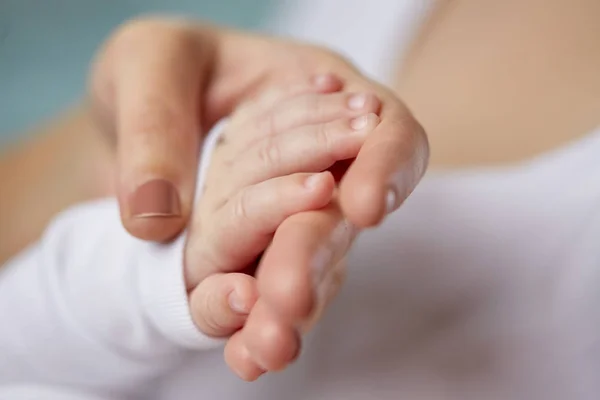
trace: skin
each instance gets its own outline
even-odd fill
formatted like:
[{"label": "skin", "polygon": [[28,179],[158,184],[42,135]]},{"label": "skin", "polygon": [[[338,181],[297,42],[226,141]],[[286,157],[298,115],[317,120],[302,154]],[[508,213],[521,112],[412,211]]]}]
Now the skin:
[{"label": "skin", "polygon": [[[365,140],[380,121],[376,113],[380,103],[372,96],[364,96],[357,108],[354,94],[338,92],[329,94],[313,93],[302,94],[278,101],[276,107],[266,106],[263,101],[253,101],[237,110],[230,118],[213,151],[200,198],[196,205],[190,226],[184,266],[185,280],[190,296],[190,305],[196,325],[205,333],[212,336],[229,336],[244,326],[247,317],[256,321],[253,308],[259,297],[253,273],[239,274],[240,267],[251,267],[270,244],[281,225],[290,216],[306,211],[318,210],[329,205],[336,192],[334,176],[330,171],[323,171],[339,160],[355,157]],[[213,287],[215,278],[224,289],[215,297]],[[305,313],[312,314],[310,297],[304,307]],[[321,112],[315,113],[314,103],[320,104]],[[264,120],[270,120],[269,129],[264,129]],[[208,303],[211,313],[202,312]],[[310,280],[312,276],[300,277],[302,281]]]},{"label": "skin", "polygon": [[[261,262],[257,283],[261,297],[248,316],[245,328],[232,337],[226,349],[226,359],[235,372],[245,371],[241,377],[252,381],[265,371],[282,369],[297,355],[300,347],[298,326],[303,326],[329,296],[316,296],[312,281],[298,278],[311,275],[315,253],[320,250],[314,243],[330,243],[335,253],[346,253],[353,236],[343,241],[331,242],[329,238],[341,223],[350,227],[348,232],[379,224],[387,213],[398,207],[424,173],[428,158],[428,145],[424,132],[401,101],[389,90],[367,79],[342,58],[324,49],[175,20],[146,19],[133,21],[118,29],[100,51],[93,65],[90,81],[90,110],[100,133],[115,149],[117,174],[114,184],[124,226],[134,235],[142,239],[163,241],[172,238],[186,225],[191,214],[199,147],[202,136],[216,122],[247,100],[259,97],[275,105],[282,99],[299,93],[342,90],[349,93],[370,93],[378,100],[378,122],[361,147],[354,161],[341,181],[335,202],[322,210],[292,215],[281,224]],[[149,213],[141,217],[132,214],[131,198],[136,190],[150,180],[169,181],[178,192],[178,214],[168,216]],[[213,286],[202,285],[209,299],[224,291],[223,280],[213,279]],[[331,257],[318,266],[324,276],[339,266],[339,259]],[[193,264],[193,239],[193,231],[186,249],[187,263]],[[278,261],[291,247],[296,252],[283,265]],[[206,313],[209,320],[215,309],[206,304],[197,313]],[[395,198],[389,203],[390,192]],[[291,314],[288,310],[303,310]]]},{"label": "skin", "polygon": [[[383,104],[382,120],[391,119],[363,147],[357,161],[342,182],[341,207],[292,216],[282,224],[274,238],[274,245],[264,257],[258,278],[265,300],[257,304],[256,319],[269,328],[259,333],[257,323],[248,320],[248,328],[233,336],[226,350],[226,358],[238,373],[248,379],[261,375],[250,350],[260,348],[260,342],[253,339],[276,331],[280,346],[292,348],[298,344],[292,324],[281,317],[283,311],[298,315],[305,314],[301,302],[291,301],[275,282],[301,276],[315,247],[310,240],[313,230],[319,239],[330,234],[344,214],[358,226],[376,225],[383,216],[383,200],[392,171],[424,147],[419,127],[390,93],[363,79],[342,59],[323,50],[227,32],[214,33],[212,28],[192,28],[152,21],[136,21],[117,32],[99,57],[92,81],[92,107],[106,137],[119,137],[118,156],[119,181],[117,187],[122,207],[124,224],[133,233],[146,239],[164,239],[180,228],[189,215],[192,178],[183,170],[193,164],[193,155],[177,159],[179,163],[169,164],[168,157],[156,166],[151,146],[139,146],[141,139],[150,137],[171,152],[198,147],[192,134],[164,135],[163,132],[193,131],[194,123],[185,112],[176,118],[149,108],[149,104],[158,104],[168,110],[194,110],[189,92],[182,100],[177,83],[170,81],[169,65],[162,65],[140,46],[146,35],[166,38],[156,44],[169,59],[196,71],[207,71],[203,60],[219,60],[214,84],[206,86],[203,99],[212,99],[202,111],[203,128],[207,127],[240,100],[287,84],[291,80],[309,82],[314,75],[333,72],[342,78],[346,90],[367,89],[377,93]],[[470,0],[441,3],[417,38],[406,62],[395,78],[394,87],[430,134],[433,166],[440,168],[454,168],[499,165],[520,161],[555,148],[586,133],[598,123],[597,114],[600,103],[600,57],[598,51],[598,23],[588,16],[598,15],[598,3],[592,0],[519,2],[514,0],[492,3]],[[153,173],[181,177],[180,186],[184,212],[181,218],[168,221],[131,220],[126,213],[127,196],[151,168]],[[192,56],[176,48],[194,49],[199,36],[204,54]],[[110,91],[124,84],[123,93],[137,93],[132,97],[115,98]],[[141,68],[126,57],[132,48],[137,50],[136,59],[144,61]],[[114,120],[115,110],[124,110],[131,122]],[[276,368],[280,366],[266,348],[267,358],[260,361]],[[244,65],[244,74],[229,72],[226,65]],[[167,93],[168,105],[162,104],[153,93]],[[360,207],[374,200],[376,206],[370,211]],[[87,197],[74,190],[72,201]],[[352,196],[352,187],[361,187],[360,196]],[[289,267],[277,275],[279,262]],[[527,63],[520,62],[520,54],[529,54]],[[156,120],[146,120],[140,116],[162,116]],[[302,260],[300,265],[288,264],[289,259]],[[252,59],[261,59],[261,66],[252,63]],[[283,305],[279,311],[268,303]],[[291,257],[289,248],[299,252]],[[498,29],[481,29],[493,25]],[[273,69],[264,71],[264,64]]]},{"label": "skin", "polygon": [[0,264],[20,251],[26,246],[36,240],[56,213],[76,203],[110,195],[114,192],[111,181],[114,168],[114,158],[107,143],[95,130],[87,112],[81,108],[75,108],[25,135],[28,139],[3,149],[0,159],[0,180],[7,190],[3,190],[0,199]]},{"label": "skin", "polygon": [[600,67],[600,25],[597,18],[600,12],[600,3],[593,0],[533,0],[527,1],[511,0],[499,2],[468,0],[441,1],[417,36],[402,66],[398,66],[392,85],[426,129],[431,145],[431,167],[440,170],[502,166],[523,161],[558,148],[585,135],[598,126],[600,105],[600,76],[597,72]]}]

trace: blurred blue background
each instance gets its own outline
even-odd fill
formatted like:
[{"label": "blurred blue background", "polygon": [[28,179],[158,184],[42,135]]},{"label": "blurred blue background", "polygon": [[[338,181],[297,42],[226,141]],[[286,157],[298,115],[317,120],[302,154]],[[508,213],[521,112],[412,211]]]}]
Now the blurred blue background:
[{"label": "blurred blue background", "polygon": [[274,0],[61,0],[0,0],[0,145],[12,141],[21,133],[60,112],[70,105],[76,103],[84,91],[88,64],[95,50],[112,29],[125,20],[142,13],[155,12],[172,12],[246,28],[255,28],[260,26]]}]

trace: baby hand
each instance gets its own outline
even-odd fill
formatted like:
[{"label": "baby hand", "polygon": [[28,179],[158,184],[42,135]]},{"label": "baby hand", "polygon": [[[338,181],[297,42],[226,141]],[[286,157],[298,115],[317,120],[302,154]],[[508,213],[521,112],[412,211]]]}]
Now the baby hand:
[{"label": "baby hand", "polygon": [[242,106],[231,118],[214,151],[201,198],[196,207],[190,228],[185,257],[185,277],[190,296],[190,305],[195,324],[207,335],[225,338],[240,329],[258,297],[255,281],[251,270],[257,259],[267,247],[280,224],[289,216],[305,211],[320,209],[331,202],[335,189],[335,179],[328,169],[337,162],[355,157],[369,132],[377,125],[379,102],[373,95],[337,92],[338,85],[334,78],[329,93],[270,93],[267,97]]}]

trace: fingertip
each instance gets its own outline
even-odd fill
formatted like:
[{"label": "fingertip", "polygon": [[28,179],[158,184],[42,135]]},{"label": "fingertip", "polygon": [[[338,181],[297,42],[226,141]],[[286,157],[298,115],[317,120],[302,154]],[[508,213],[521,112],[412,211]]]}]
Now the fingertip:
[{"label": "fingertip", "polygon": [[320,74],[314,76],[311,81],[315,88],[321,93],[331,93],[339,91],[343,88],[344,84],[340,77],[332,73],[326,73]]},{"label": "fingertip", "polygon": [[335,188],[335,179],[333,175],[330,171],[326,171],[309,175],[304,182],[305,187],[311,195],[312,200],[316,202],[315,208],[323,207],[331,201]]},{"label": "fingertip", "polygon": [[225,274],[233,282],[233,290],[229,293],[228,300],[229,305],[232,312],[242,315],[246,315],[250,313],[256,302],[259,296],[255,278],[246,274],[238,273]]},{"label": "fingertip", "polygon": [[323,175],[323,178],[327,184],[329,184],[332,189],[335,187],[335,178],[332,172],[328,170],[324,171],[320,173]]},{"label": "fingertip", "polygon": [[193,319],[196,325],[204,334],[214,337],[224,337],[230,335],[242,327],[258,298],[258,293],[254,278],[240,273],[213,274],[203,280],[192,292],[190,296],[190,307]]},{"label": "fingertip", "polygon": [[410,118],[408,123],[389,123],[385,126],[380,124],[381,129],[371,139],[371,143],[364,146],[359,155],[347,173],[343,178],[340,187],[340,204],[349,221],[361,228],[373,227],[381,223],[386,216],[397,209],[413,191],[425,173],[429,158],[429,147],[426,134],[420,125]]},{"label": "fingertip", "polygon": [[357,182],[352,175],[352,171],[350,171],[342,180],[340,187],[340,205],[344,214],[348,220],[358,228],[366,228],[376,226],[380,224],[385,216],[387,194],[377,183],[372,181],[368,182],[363,181]]},{"label": "fingertip", "polygon": [[244,340],[240,332],[235,333],[229,340],[226,345],[224,351],[224,358],[226,363],[233,372],[241,379],[247,382],[251,382],[255,381],[267,371],[258,366],[258,364],[253,360],[251,355],[244,343]]},{"label": "fingertip", "polygon": [[269,306],[260,299],[248,319],[246,324],[241,332],[245,344],[252,358],[261,369],[274,372],[283,370],[293,361],[297,358],[300,347],[300,340],[299,335],[295,328],[289,323],[283,320],[269,308]]}]

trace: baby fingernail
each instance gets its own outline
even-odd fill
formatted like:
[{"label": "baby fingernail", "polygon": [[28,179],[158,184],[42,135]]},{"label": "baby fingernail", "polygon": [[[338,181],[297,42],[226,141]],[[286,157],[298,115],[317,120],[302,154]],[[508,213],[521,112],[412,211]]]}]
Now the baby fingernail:
[{"label": "baby fingernail", "polygon": [[181,212],[180,207],[180,200],[176,189],[172,183],[163,179],[153,179],[139,186],[131,196],[129,201],[130,215],[137,218],[158,217],[172,217],[179,216]]},{"label": "baby fingernail", "polygon": [[335,82],[334,77],[330,74],[320,74],[322,75],[317,75],[312,78],[312,82],[314,86],[321,87],[325,87]]},{"label": "baby fingernail", "polygon": [[242,314],[248,314],[248,310],[244,301],[239,297],[235,291],[231,292],[228,298],[229,305],[232,310],[237,313]]},{"label": "baby fingernail", "polygon": [[359,110],[364,108],[366,104],[367,100],[367,96],[364,94],[356,94],[351,96],[348,100],[348,107],[352,110]]},{"label": "baby fingernail", "polygon": [[305,180],[304,184],[307,189],[311,190],[315,188],[318,184],[322,174],[320,172],[316,174],[311,175]]},{"label": "baby fingernail", "polygon": [[355,118],[350,121],[350,127],[356,131],[360,131],[366,128],[370,123],[375,126],[379,121],[379,116],[373,113],[368,113],[370,114],[363,115]]},{"label": "baby fingernail", "polygon": [[364,115],[359,117],[358,117],[351,120],[350,123],[351,128],[355,130],[361,130],[365,128],[367,126],[368,122],[368,116]]}]

